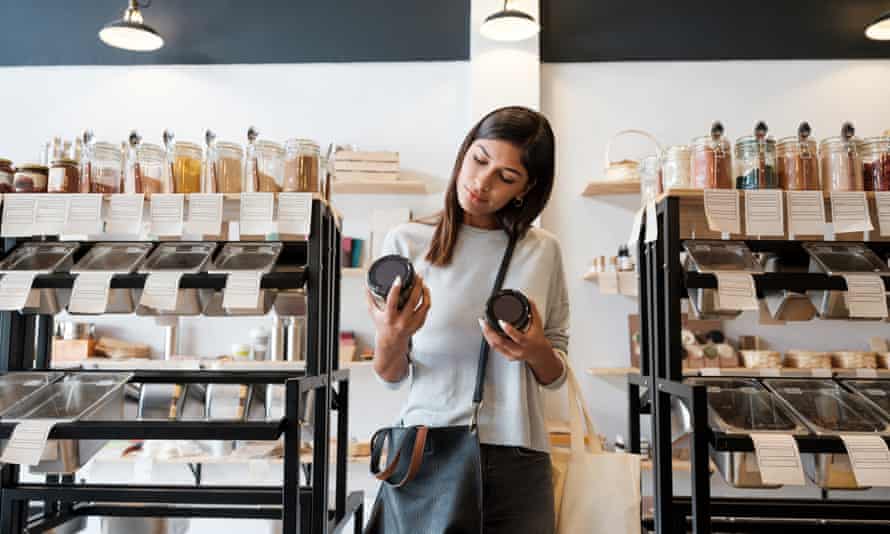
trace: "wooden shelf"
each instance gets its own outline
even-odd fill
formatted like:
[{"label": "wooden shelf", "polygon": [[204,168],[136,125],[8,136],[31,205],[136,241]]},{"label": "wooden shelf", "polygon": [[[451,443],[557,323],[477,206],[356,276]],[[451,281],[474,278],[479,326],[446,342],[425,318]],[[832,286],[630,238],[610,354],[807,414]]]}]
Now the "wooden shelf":
[{"label": "wooden shelf", "polygon": [[[602,285],[600,285],[600,292],[605,295],[619,294],[631,297],[638,297],[638,276],[636,272],[632,271],[626,272],[618,272],[615,287],[609,286],[604,290]],[[588,272],[583,276],[584,280],[599,284],[600,278],[603,274],[609,274],[611,273]]]},{"label": "wooden shelf", "polygon": [[581,195],[586,197],[597,196],[632,194],[640,194],[640,183],[638,180],[620,181],[594,180],[588,183]]},{"label": "wooden shelf", "polygon": [[[687,460],[674,459],[672,462],[673,471],[678,472],[691,472],[691,462]],[[641,470],[651,470],[653,466],[652,461],[647,459],[641,461]],[[711,473],[716,472],[716,466],[713,461],[709,461],[709,469]]]},{"label": "wooden shelf", "polygon": [[640,369],[635,367],[601,367],[599,368],[591,368],[587,369],[587,374],[594,376],[606,377],[613,376],[625,376],[628,374],[633,373],[640,374]]},{"label": "wooden shelf", "polygon": [[361,267],[359,268],[343,268],[341,272],[343,277],[363,277],[367,274],[367,269]]},{"label": "wooden shelf", "polygon": [[427,189],[424,183],[419,181],[403,180],[394,180],[383,182],[367,182],[369,181],[357,182],[333,181],[331,185],[332,192],[336,194],[377,195],[406,194],[409,195],[422,195],[427,193]]}]

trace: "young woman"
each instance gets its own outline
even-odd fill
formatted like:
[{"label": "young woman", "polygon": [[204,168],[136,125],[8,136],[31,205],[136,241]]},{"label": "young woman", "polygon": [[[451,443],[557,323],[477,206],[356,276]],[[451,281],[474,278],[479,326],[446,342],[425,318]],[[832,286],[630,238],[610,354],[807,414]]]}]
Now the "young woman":
[{"label": "young woman", "polygon": [[[386,238],[383,254],[399,254],[411,260],[418,275],[409,301],[399,310],[397,304],[400,280],[394,284],[385,306],[378,308],[368,292],[369,311],[376,326],[375,372],[390,387],[397,388],[410,379],[410,393],[401,415],[404,425],[449,426],[470,423],[481,335],[491,347],[478,426],[482,455],[485,533],[553,534],[554,518],[548,433],[545,427],[540,388],[556,389],[565,381],[569,307],[559,243],[552,234],[531,226],[549,200],[554,180],[554,135],[544,115],[525,108],[507,107],[490,113],[471,129],[460,148],[445,197],[445,208],[432,223],[411,222],[395,228]],[[506,336],[500,335],[481,319],[511,233],[519,238],[502,288],[521,290],[532,303],[532,322],[524,332],[502,323]]]}]

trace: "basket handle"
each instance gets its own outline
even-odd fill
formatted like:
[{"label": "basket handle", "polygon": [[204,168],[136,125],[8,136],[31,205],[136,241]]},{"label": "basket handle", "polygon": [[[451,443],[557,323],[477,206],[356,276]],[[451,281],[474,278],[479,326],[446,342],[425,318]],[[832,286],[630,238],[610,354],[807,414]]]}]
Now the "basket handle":
[{"label": "basket handle", "polygon": [[611,162],[610,153],[612,144],[618,137],[629,134],[635,134],[643,136],[652,141],[656,148],[656,155],[661,158],[662,149],[656,138],[646,131],[634,129],[627,129],[618,132],[610,139],[606,146],[604,159],[605,159],[607,169],[611,165],[612,161]]}]

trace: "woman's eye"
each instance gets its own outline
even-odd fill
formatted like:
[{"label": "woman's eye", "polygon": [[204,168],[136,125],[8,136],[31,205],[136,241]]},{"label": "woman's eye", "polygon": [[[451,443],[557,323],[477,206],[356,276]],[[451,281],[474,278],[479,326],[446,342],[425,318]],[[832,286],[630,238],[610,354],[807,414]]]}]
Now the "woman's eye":
[{"label": "woman's eye", "polygon": [[511,185],[515,183],[517,181],[515,180],[510,178],[506,175],[502,173],[501,174],[501,179],[506,183]]},{"label": "woman's eye", "polygon": [[486,162],[478,157],[479,156],[474,155],[473,158],[476,163],[482,165],[484,165]]}]

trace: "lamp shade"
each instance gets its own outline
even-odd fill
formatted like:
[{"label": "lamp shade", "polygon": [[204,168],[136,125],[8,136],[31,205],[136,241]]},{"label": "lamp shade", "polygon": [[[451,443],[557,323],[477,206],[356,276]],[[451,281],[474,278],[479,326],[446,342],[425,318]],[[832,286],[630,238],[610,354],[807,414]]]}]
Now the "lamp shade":
[{"label": "lamp shade", "polygon": [[518,41],[530,38],[538,34],[540,26],[532,16],[522,11],[511,9],[504,9],[487,17],[483,23],[480,30],[483,36],[496,41]]},{"label": "lamp shade", "polygon": [[879,17],[868,26],[865,28],[865,34],[869,39],[885,41],[890,39],[890,12],[887,12]]}]

